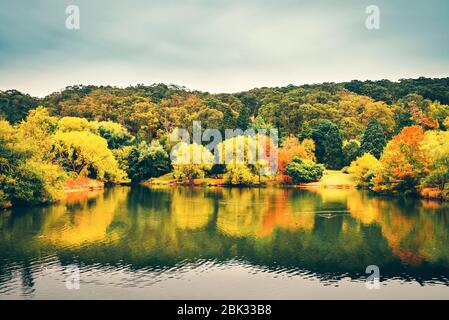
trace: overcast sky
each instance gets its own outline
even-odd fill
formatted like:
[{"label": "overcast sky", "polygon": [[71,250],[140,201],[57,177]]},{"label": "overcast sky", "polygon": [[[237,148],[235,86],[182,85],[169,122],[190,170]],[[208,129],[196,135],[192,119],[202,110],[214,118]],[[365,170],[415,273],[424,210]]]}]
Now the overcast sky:
[{"label": "overcast sky", "polygon": [[[449,1],[443,0],[412,1],[408,0],[391,0],[303,1],[299,0],[247,1],[218,0],[140,1],[88,0],[84,1],[46,0],[0,0],[0,90],[15,89],[41,97],[72,84],[98,84],[123,86],[164,82],[182,85],[188,88],[212,92],[234,92],[262,86],[277,86],[332,81],[336,82],[357,79],[397,79],[423,76],[436,77],[449,77]],[[71,4],[78,5],[80,10],[80,30],[69,30],[65,28],[66,7]],[[365,27],[366,7],[375,3],[380,9],[380,30],[369,30]]]}]

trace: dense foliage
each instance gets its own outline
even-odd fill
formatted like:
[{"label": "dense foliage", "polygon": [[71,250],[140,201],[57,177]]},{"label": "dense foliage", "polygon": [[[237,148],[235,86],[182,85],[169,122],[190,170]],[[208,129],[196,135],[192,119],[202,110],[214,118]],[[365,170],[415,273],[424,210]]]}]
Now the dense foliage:
[{"label": "dense foliage", "polygon": [[[309,181],[292,168],[309,171],[314,168],[310,161],[320,163],[328,169],[339,169],[350,165],[361,185],[370,186],[376,192],[419,192],[424,188],[438,188],[442,192],[447,189],[448,166],[447,159],[448,141],[446,133],[449,128],[449,78],[436,79],[420,78],[391,81],[362,81],[268,88],[259,88],[233,94],[215,94],[188,90],[179,86],[159,84],[148,86],[140,85],[123,88],[107,86],[73,86],[39,99],[15,90],[0,91],[1,142],[0,147],[0,202],[4,205],[22,202],[50,202],[60,198],[65,177],[84,176],[109,183],[140,182],[173,171],[174,178],[188,183],[205,176],[225,179],[229,184],[244,184],[261,183],[261,172],[273,170],[266,161],[211,165],[187,164],[170,160],[170,154],[175,143],[168,138],[175,128],[187,129],[192,136],[192,121],[201,121],[201,129],[214,128],[224,133],[226,129],[238,129],[277,130],[281,144],[278,150],[278,172],[284,181]],[[236,151],[231,148],[240,137],[224,140],[218,148],[220,156],[234,158]],[[182,147],[193,155],[205,154],[208,159],[213,155],[205,153],[204,145],[187,145]],[[253,138],[246,138],[243,147],[256,143]],[[380,160],[377,169],[373,169],[377,164],[367,153]],[[273,156],[273,152],[267,151],[267,158]],[[243,151],[246,157],[255,156]]]},{"label": "dense foliage", "polygon": [[307,183],[314,182],[320,180],[323,175],[324,171],[324,165],[316,164],[312,161],[308,160],[303,161],[296,157],[286,166],[286,170],[287,174],[291,177],[294,183]]},{"label": "dense foliage", "polygon": [[368,124],[361,141],[360,150],[360,154],[362,155],[366,153],[369,153],[379,159],[381,155],[386,144],[386,137],[385,132],[379,122],[375,119]]}]

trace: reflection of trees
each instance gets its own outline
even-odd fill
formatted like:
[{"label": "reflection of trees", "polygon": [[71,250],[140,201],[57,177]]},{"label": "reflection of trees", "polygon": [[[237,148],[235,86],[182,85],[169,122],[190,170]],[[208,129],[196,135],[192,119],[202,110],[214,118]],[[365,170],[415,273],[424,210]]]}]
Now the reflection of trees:
[{"label": "reflection of trees", "polygon": [[449,263],[449,254],[447,249],[449,238],[449,225],[446,212],[447,208],[447,204],[439,204],[419,201],[412,199],[399,199],[379,198],[371,197],[363,193],[354,193],[347,199],[348,207],[353,217],[365,224],[370,224],[375,223],[380,225],[383,237],[387,240],[390,247],[394,255],[400,258],[403,263],[414,265],[419,265],[425,260],[429,262],[441,261],[445,263]]},{"label": "reflection of trees", "polygon": [[[0,281],[8,281],[12,269],[4,257],[24,267],[47,255],[56,255],[63,264],[72,263],[74,258],[85,264],[116,265],[124,264],[132,268],[170,268],[186,261],[195,261],[199,259],[228,260],[238,256],[253,264],[271,269],[308,270],[324,277],[347,275],[358,277],[370,263],[380,265],[383,276],[400,276],[404,272],[416,272],[416,276],[427,278],[447,272],[449,267],[447,206],[426,202],[375,198],[365,193],[353,190],[318,189],[311,191],[293,189],[185,188],[152,189],[144,187],[109,188],[99,195],[77,196],[66,202],[52,206],[19,210],[10,214],[0,215]],[[26,282],[32,286],[32,272],[23,272]],[[406,271],[400,262],[411,265]]]},{"label": "reflection of trees", "polygon": [[92,242],[99,241],[113,240],[118,238],[118,234],[114,232],[108,232],[108,228],[111,224],[117,212],[117,206],[125,201],[128,192],[127,188],[114,188],[94,197],[76,197],[76,200],[71,199],[61,204],[53,206],[47,213],[45,221],[42,226],[41,236],[43,241],[49,241],[61,246],[76,246]]},{"label": "reflection of trees", "polygon": [[255,236],[257,230],[261,228],[262,224],[262,214],[265,199],[261,194],[261,189],[249,189],[231,188],[222,190],[222,198],[220,202],[217,220],[217,228],[226,235],[234,237],[250,237]]},{"label": "reflection of trees", "polygon": [[183,191],[183,190],[179,188],[173,190],[171,200],[171,216],[174,224],[177,228],[184,229],[190,229],[192,230],[204,227],[209,222],[214,210],[213,199],[205,197],[205,189],[188,189]]}]

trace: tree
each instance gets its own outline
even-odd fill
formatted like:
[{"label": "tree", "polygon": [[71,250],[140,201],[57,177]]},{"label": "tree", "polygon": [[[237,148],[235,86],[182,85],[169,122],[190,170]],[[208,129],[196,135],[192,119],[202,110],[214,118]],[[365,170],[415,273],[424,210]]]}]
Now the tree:
[{"label": "tree", "polygon": [[286,165],[286,169],[287,175],[291,177],[294,183],[308,183],[318,181],[322,178],[324,172],[324,168],[321,164],[316,164],[312,161],[308,160],[303,161],[296,157],[293,161]]},{"label": "tree", "polygon": [[306,139],[311,139],[312,137],[313,130],[309,123],[310,122],[304,122],[301,128],[301,131],[298,138],[299,138],[300,141],[302,141]]},{"label": "tree", "polygon": [[58,123],[57,118],[49,115],[48,110],[42,107],[39,107],[30,111],[25,121],[20,122],[18,127],[19,141],[23,141],[28,143],[28,147],[33,149],[32,153],[39,156],[42,160],[51,161],[53,156],[50,151],[52,143],[53,135],[56,131]]},{"label": "tree", "polygon": [[346,166],[356,159],[359,154],[360,150],[360,142],[356,140],[352,139],[352,140],[347,141],[343,144],[344,164]]},{"label": "tree", "polygon": [[448,118],[447,116],[443,122],[443,124],[446,130],[449,130],[449,115]]},{"label": "tree", "polygon": [[7,207],[13,204],[22,202],[29,203],[47,203],[55,201],[61,198],[63,194],[63,190],[62,185],[65,179],[65,175],[59,167],[50,163],[43,158],[43,154],[36,146],[32,140],[23,140],[22,132],[10,126],[8,122],[4,121],[0,121],[0,207]]},{"label": "tree", "polygon": [[158,177],[168,172],[171,168],[168,154],[157,140],[153,140],[149,146],[144,140],[138,145],[133,147],[128,156],[128,170],[127,172],[130,179],[135,182],[146,180],[153,177]]},{"label": "tree", "polygon": [[295,156],[303,160],[310,160],[315,161],[315,142],[311,139],[306,139],[301,142],[294,136],[288,136],[284,141],[281,148],[279,148],[278,155],[278,167],[279,171],[284,172],[286,168],[286,165],[292,161]]},{"label": "tree", "polygon": [[429,173],[423,180],[423,184],[429,186],[437,186],[440,190],[444,190],[449,180],[449,131],[427,131],[422,145],[423,152],[430,158]]},{"label": "tree", "polygon": [[360,156],[366,153],[370,153],[378,159],[379,159],[386,145],[386,135],[382,127],[378,121],[375,119],[370,121],[366,129],[361,142],[360,151]]},{"label": "tree", "polygon": [[421,146],[424,139],[424,132],[422,126],[414,126],[405,128],[388,143],[380,159],[380,165],[375,175],[373,190],[380,192],[393,192],[414,193],[422,178],[429,173],[429,160]]},{"label": "tree", "polygon": [[252,173],[250,169],[246,166],[241,164],[231,164],[226,166],[226,172],[223,177],[225,183],[233,185],[250,185],[254,184],[258,182],[257,176]]},{"label": "tree", "polygon": [[245,107],[243,107],[240,111],[239,115],[237,118],[236,122],[237,128],[244,130],[248,129],[248,128],[251,123],[250,116],[251,116],[251,112],[249,108]]},{"label": "tree", "polygon": [[367,104],[361,116],[364,124],[367,125],[375,119],[379,125],[383,128],[384,132],[390,135],[394,132],[395,127],[394,112],[386,103],[382,102],[376,102]]},{"label": "tree", "polygon": [[438,121],[440,127],[444,125],[444,123],[445,119],[449,117],[449,105],[446,105],[442,104],[438,101],[435,101],[430,104],[429,109],[429,115],[434,119]]},{"label": "tree", "polygon": [[9,90],[5,91],[0,91],[0,117],[4,117],[9,123],[13,124],[17,123],[26,118],[29,111],[35,108],[39,105],[39,99],[31,97],[27,94],[24,94],[16,90]]},{"label": "tree", "polygon": [[91,178],[100,180],[105,182],[118,183],[126,181],[126,173],[119,169],[118,164],[111,151],[108,149],[107,142],[104,138],[88,132],[82,131],[73,131],[71,132],[57,132],[54,137],[53,150],[55,155],[55,159],[64,169],[77,175],[86,176]]},{"label": "tree", "polygon": [[107,140],[108,144],[108,148],[115,149],[128,145],[132,141],[132,137],[129,133],[127,129],[120,124],[110,121],[103,121],[98,123],[98,131],[101,137]]},{"label": "tree", "polygon": [[267,132],[275,128],[274,127],[271,123],[264,122],[266,121],[261,117],[259,115],[251,125],[252,128],[256,130],[264,130]]},{"label": "tree", "polygon": [[312,137],[315,143],[316,149],[315,153],[318,162],[326,165],[330,169],[341,169],[343,162],[342,139],[340,132],[337,126],[328,120],[324,120],[313,130]]},{"label": "tree", "polygon": [[358,186],[363,187],[371,187],[371,180],[373,179],[374,175],[380,164],[378,159],[369,153],[366,153],[359,157],[351,163],[348,169],[348,173],[353,174]]},{"label": "tree", "polygon": [[171,154],[174,171],[173,176],[177,179],[192,184],[194,179],[198,178],[202,178],[205,176],[205,172],[211,169],[214,162],[214,157],[210,151],[203,146],[194,143],[189,145],[183,142],[173,149]]},{"label": "tree", "polygon": [[58,121],[58,130],[63,132],[76,131],[89,131],[93,133],[97,133],[98,129],[98,124],[94,122],[90,122],[86,119],[84,118],[67,116],[62,118]]}]

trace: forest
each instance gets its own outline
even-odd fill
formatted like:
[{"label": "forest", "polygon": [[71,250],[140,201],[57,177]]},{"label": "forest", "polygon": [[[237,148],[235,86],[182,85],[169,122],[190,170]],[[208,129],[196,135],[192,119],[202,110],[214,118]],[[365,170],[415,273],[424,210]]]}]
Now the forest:
[{"label": "forest", "polygon": [[[219,180],[223,185],[256,186],[272,183],[283,184],[300,184],[318,181],[326,170],[339,170],[354,177],[358,186],[380,194],[416,195],[443,200],[449,200],[449,78],[419,78],[394,81],[356,81],[255,89],[231,94],[218,94],[189,90],[183,87],[161,84],[132,86],[125,88],[106,86],[71,86],[42,98],[34,97],[16,90],[0,91],[0,207],[24,204],[38,204],[55,202],[63,197],[68,184],[83,178],[94,179],[105,184],[140,183],[169,174],[178,183],[193,184],[197,179],[210,178]],[[170,161],[170,152],[174,143],[168,138],[175,128],[191,128],[194,120],[202,122],[203,129],[214,128],[223,131],[228,128],[278,130],[280,141],[278,152],[278,171],[274,176],[261,178],[258,172],[263,163],[249,164],[182,164]],[[189,153],[209,153],[203,145],[184,146]],[[222,147],[228,145],[233,141],[224,141]]]}]

